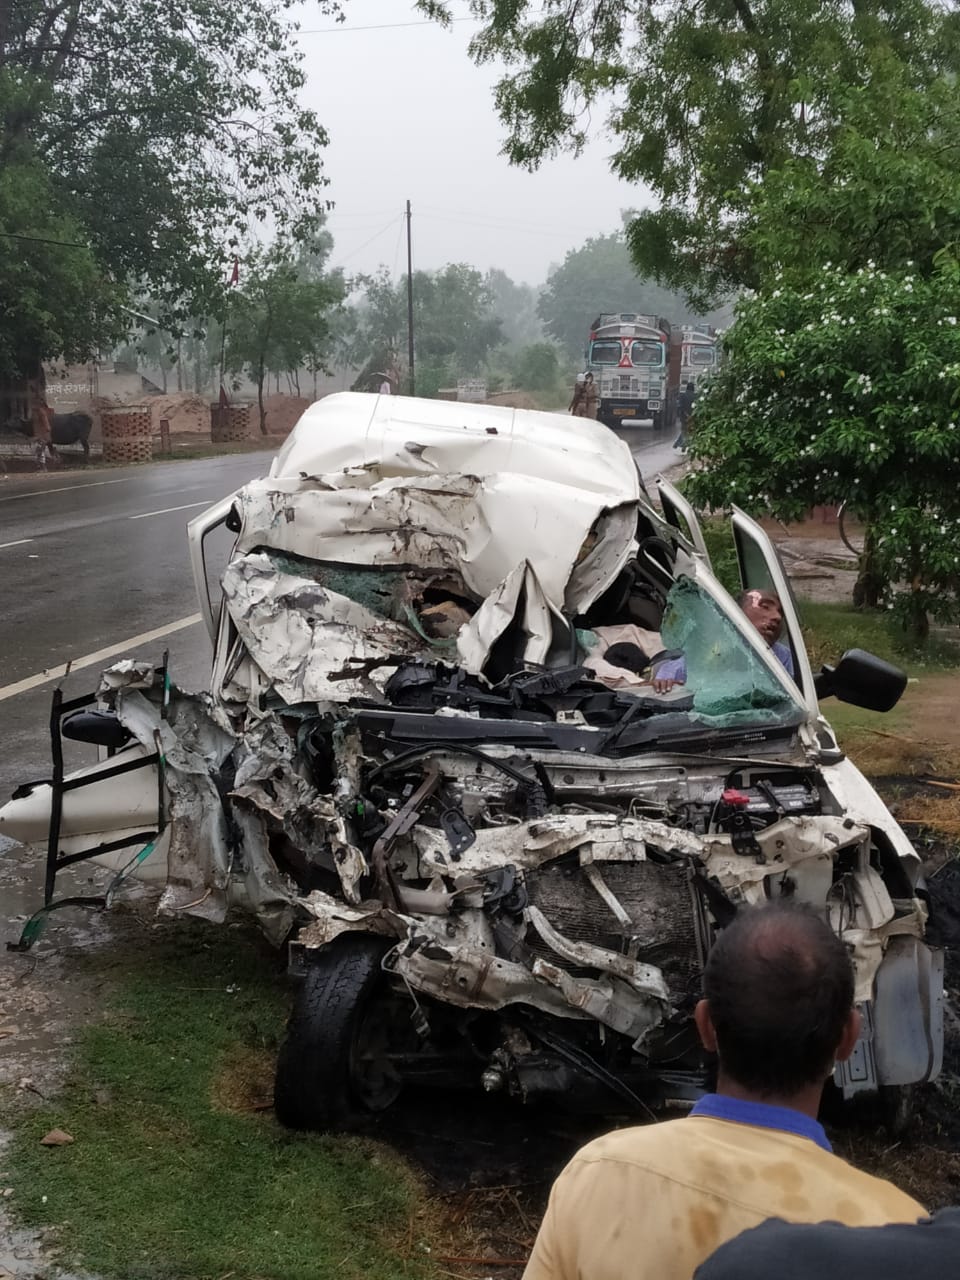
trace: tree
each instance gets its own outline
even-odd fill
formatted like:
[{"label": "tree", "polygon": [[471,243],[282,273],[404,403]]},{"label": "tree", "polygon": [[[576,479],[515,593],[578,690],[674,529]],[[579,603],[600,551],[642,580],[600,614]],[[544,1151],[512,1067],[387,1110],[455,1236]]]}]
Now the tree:
[{"label": "tree", "polygon": [[[836,88],[845,123],[821,158],[795,157],[752,189],[745,238],[753,254],[764,292],[745,306],[725,341],[729,360],[697,413],[696,450],[716,475],[694,480],[697,491],[716,500],[725,485],[743,496],[741,481],[748,471],[756,478],[748,493],[767,492],[779,513],[786,516],[835,498],[852,503],[868,522],[855,603],[876,605],[905,572],[919,588],[906,596],[913,633],[923,633],[928,605],[922,587],[929,569],[922,545],[908,538],[903,518],[883,533],[886,511],[938,510],[935,497],[924,507],[924,485],[935,495],[943,458],[922,433],[917,440],[901,429],[887,469],[870,468],[870,489],[851,467],[851,441],[866,455],[876,451],[875,424],[914,427],[918,416],[949,414],[950,405],[936,364],[916,374],[914,364],[949,354],[955,301],[951,296],[953,247],[960,239],[960,109],[952,85],[941,81],[917,91],[896,57],[880,56],[868,83]],[[885,290],[903,289],[895,308],[902,330],[890,329],[887,301],[873,299],[880,279]],[[813,453],[806,437],[819,418],[831,419],[829,432],[819,431]],[[750,390],[765,378],[774,385],[757,400]],[[844,304],[824,305],[824,281]],[[764,375],[758,364],[773,353],[778,363]],[[852,408],[843,398],[851,379],[856,390]],[[769,428],[776,436],[760,448],[759,436]],[[836,433],[840,417],[849,423],[842,439]],[[949,591],[935,607],[951,610]],[[796,416],[800,435],[794,438],[789,423]],[[939,526],[934,519],[928,531],[934,539]],[[899,469],[909,472],[909,493]]]},{"label": "tree", "polygon": [[231,372],[246,372],[257,387],[260,431],[266,435],[266,415],[264,405],[264,387],[269,371],[287,372],[296,383],[297,372],[305,366],[309,371],[321,371],[332,344],[331,314],[342,304],[345,288],[341,271],[326,275],[322,268],[332,240],[327,236],[314,239],[307,247],[292,248],[279,241],[269,248],[252,251],[244,263],[245,281],[231,297],[227,319],[226,366]]},{"label": "tree", "polygon": [[549,391],[556,391],[561,381],[561,372],[558,348],[550,343],[535,343],[521,348],[514,353],[510,363],[515,385],[526,390]]},{"label": "tree", "polygon": [[767,293],[743,301],[725,343],[725,360],[697,408],[692,454],[706,465],[688,479],[689,490],[695,501],[720,508],[736,502],[750,511],[790,520],[801,517],[813,503],[848,503],[866,521],[870,570],[883,602],[899,611],[913,639],[924,640],[930,614],[948,622],[960,618],[960,491],[955,483],[960,456],[960,264],[945,253],[931,276],[907,268],[889,273],[868,265],[851,274],[838,267],[823,270],[816,284],[790,284],[784,279]]},{"label": "tree", "polygon": [[[283,6],[260,0],[237,6],[225,0],[182,0],[173,12],[164,0],[24,0],[0,5],[0,172],[26,174],[31,197],[1,201],[0,280],[13,275],[24,242],[10,237],[44,232],[51,245],[31,240],[34,269],[56,301],[47,318],[37,316],[30,289],[7,292],[0,327],[0,350],[20,342],[12,357],[20,371],[51,355],[88,356],[118,335],[124,289],[147,282],[166,325],[189,314],[215,314],[219,308],[223,260],[252,225],[267,218],[288,238],[309,234],[323,212],[321,152],[327,137],[315,115],[297,102],[305,78]],[[338,12],[335,0],[318,0],[322,12]]]},{"label": "tree", "polygon": [[744,242],[753,258],[755,274],[762,287],[779,271],[794,280],[813,279],[824,262],[852,271],[870,262],[894,270],[908,265],[929,274],[939,251],[960,240],[960,105],[953,82],[938,80],[917,90],[900,60],[888,54],[877,57],[869,80],[856,86],[836,85],[834,96],[837,113],[845,122],[821,157],[794,156],[751,188],[745,211]]},{"label": "tree", "polygon": [[[487,355],[501,340],[501,325],[493,311],[493,296],[481,273],[466,264],[449,264],[438,272],[415,271],[413,278],[415,352],[417,363],[417,392],[432,395],[444,380],[480,372]],[[354,387],[367,390],[374,375],[399,362],[407,347],[407,287],[406,276],[394,283],[385,267],[365,281],[365,292],[355,314],[355,334],[349,352],[351,360],[363,366]]]},{"label": "tree", "polygon": [[501,325],[504,343],[512,347],[520,347],[541,341],[543,337],[543,324],[537,310],[539,289],[524,283],[516,283],[501,269],[490,269],[484,278],[484,283],[492,298],[492,308]]},{"label": "tree", "polygon": [[86,245],[84,229],[73,216],[55,211],[49,177],[37,162],[27,157],[0,167],[0,335],[0,377],[11,379],[39,378],[42,358],[61,354],[69,362],[83,361],[95,349],[112,345],[127,327],[119,307],[125,291],[105,275],[93,251]]},{"label": "tree", "polygon": [[[888,50],[902,62],[917,89],[958,70],[958,22],[953,7],[930,0],[865,0],[824,4],[817,0],[601,0],[472,0],[472,10],[485,24],[471,44],[477,63],[503,59],[508,69],[496,88],[496,106],[508,132],[504,150],[512,162],[531,169],[562,148],[581,149],[586,137],[586,122],[607,107],[606,125],[616,144],[610,165],[624,180],[647,184],[660,206],[633,216],[627,237],[637,272],[684,291],[699,307],[756,281],[752,256],[742,241],[745,196],[750,185],[794,156],[821,154],[843,123],[836,109],[835,84],[863,84],[877,51]],[[441,0],[420,0],[420,8],[443,21],[451,16]]]},{"label": "tree", "polygon": [[[672,323],[685,323],[698,318],[681,297],[650,280],[643,280],[635,273],[625,237],[615,232],[608,235],[591,238],[581,247],[568,252],[562,264],[552,269],[540,294],[537,308],[547,333],[560,343],[568,358],[577,364],[582,360],[591,322],[600,312],[636,311],[665,317]],[[710,318],[716,323],[723,323],[728,313],[718,313]]]}]

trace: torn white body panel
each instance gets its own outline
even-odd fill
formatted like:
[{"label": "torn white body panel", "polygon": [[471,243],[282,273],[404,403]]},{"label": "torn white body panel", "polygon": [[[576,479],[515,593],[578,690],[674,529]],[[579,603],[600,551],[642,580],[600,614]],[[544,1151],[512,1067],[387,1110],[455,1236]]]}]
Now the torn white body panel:
[{"label": "torn white body panel", "polygon": [[[712,939],[737,910],[782,896],[811,906],[850,947],[862,1002],[924,976],[923,1014],[936,999],[937,967],[926,948],[916,855],[875,792],[850,763],[821,754],[816,708],[691,548],[646,502],[629,448],[591,420],[393,397],[335,395],[310,407],[269,472],[190,524],[197,589],[206,592],[205,533],[222,521],[236,534],[218,609],[201,593],[216,648],[210,694],[182,694],[163,671],[124,662],[103,675],[97,710],[115,728],[120,760],[141,758],[148,765],[121,785],[108,759],[92,767],[64,805],[57,834],[61,852],[143,834],[149,853],[135,872],[161,883],[160,910],[222,921],[232,908],[250,912],[304,971],[345,944],[371,943],[412,1059],[463,1055],[491,1088],[578,1087],[586,1079],[628,1101],[649,1087],[690,1100],[707,1077],[690,1018]],[[877,1057],[871,1085],[925,1078],[937,1059],[934,1017],[913,1017],[910,1049]],[[0,810],[0,830],[45,837],[54,789],[37,789]],[[658,693],[651,678],[668,651],[684,660],[674,689]],[[135,849],[102,854],[119,873]]]}]

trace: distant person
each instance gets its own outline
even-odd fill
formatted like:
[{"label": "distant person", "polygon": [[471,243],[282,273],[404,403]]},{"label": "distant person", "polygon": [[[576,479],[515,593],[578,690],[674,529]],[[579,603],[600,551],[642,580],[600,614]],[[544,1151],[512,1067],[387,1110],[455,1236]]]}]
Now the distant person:
[{"label": "distant person", "polygon": [[583,388],[583,416],[596,420],[598,416],[599,393],[592,372],[587,372],[584,377]]},{"label": "distant person", "polygon": [[704,1049],[718,1056],[717,1093],[703,1096],[687,1117],[615,1131],[583,1147],[557,1179],[523,1280],[690,1280],[696,1268],[724,1242],[774,1216],[794,1222],[836,1221],[859,1226],[914,1222],[925,1214],[921,1205],[888,1182],[859,1171],[834,1154],[817,1116],[823,1089],[837,1062],[848,1059],[858,1039],[862,1020],[854,1005],[854,973],[846,947],[820,916],[783,901],[741,909],[710,950],[694,1018]]},{"label": "distant person", "polygon": [[392,387],[389,379],[385,377],[379,384],[379,394],[386,395],[392,394]]},{"label": "distant person", "polygon": [[914,1225],[845,1226],[832,1222],[817,1224],[793,1224],[773,1219],[730,1240],[697,1269],[695,1280],[818,1280],[899,1280],[916,1274],[926,1280],[947,1280],[960,1272],[960,1208],[952,1207]]},{"label": "distant person", "polygon": [[[789,646],[779,643],[783,622],[782,604],[777,594],[768,590],[749,589],[738,594],[737,601],[746,616],[760,633],[789,675],[794,676],[793,657]],[[668,693],[677,684],[684,684],[687,678],[686,659],[682,656],[662,662],[655,670],[653,684],[656,693]]]},{"label": "distant person", "polygon": [[584,389],[585,375],[581,373],[576,376],[572,399],[569,408],[569,412],[574,416],[584,416]]},{"label": "distant person", "polygon": [[677,407],[680,424],[680,431],[674,443],[674,449],[686,452],[687,444],[686,435],[696,397],[695,383],[689,380],[678,396]]}]

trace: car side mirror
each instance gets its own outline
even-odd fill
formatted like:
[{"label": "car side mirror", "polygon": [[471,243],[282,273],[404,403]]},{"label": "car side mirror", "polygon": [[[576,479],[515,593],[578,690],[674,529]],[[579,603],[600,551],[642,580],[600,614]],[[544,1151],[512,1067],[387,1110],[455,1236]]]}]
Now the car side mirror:
[{"label": "car side mirror", "polygon": [[902,670],[869,652],[859,649],[852,649],[845,652],[834,667],[825,665],[814,679],[815,688],[818,698],[833,696],[840,701],[878,712],[890,711],[896,704],[906,688],[907,676]]},{"label": "car side mirror", "polygon": [[112,749],[120,749],[128,743],[133,736],[120,721],[115,712],[92,708],[85,710],[79,710],[64,718],[62,722],[62,734],[66,738]]}]

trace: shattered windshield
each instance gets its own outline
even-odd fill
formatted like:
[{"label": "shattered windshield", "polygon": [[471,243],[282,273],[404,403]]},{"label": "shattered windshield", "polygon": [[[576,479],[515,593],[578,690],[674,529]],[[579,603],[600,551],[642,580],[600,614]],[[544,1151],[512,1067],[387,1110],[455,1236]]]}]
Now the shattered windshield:
[{"label": "shattered windshield", "polygon": [[[791,696],[768,669],[755,649],[751,647],[715,601],[690,578],[680,577],[669,594],[661,625],[661,636],[666,649],[682,655],[682,667],[677,667],[682,675],[686,693],[693,698],[692,715],[717,727],[752,724],[784,724],[795,720],[804,709],[797,696]],[[786,651],[776,644],[773,649],[775,656]],[[758,644],[764,644],[758,633]]]}]

